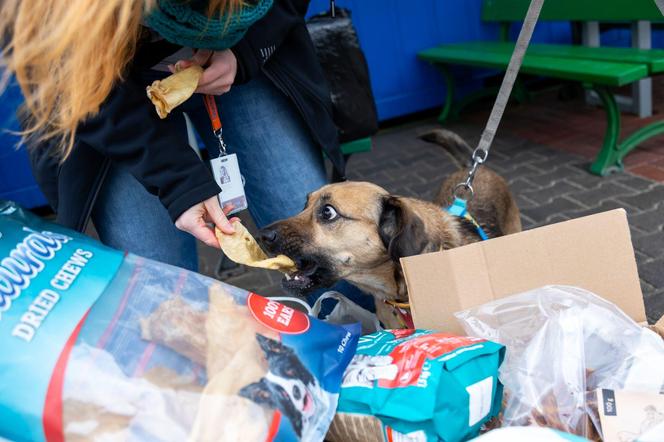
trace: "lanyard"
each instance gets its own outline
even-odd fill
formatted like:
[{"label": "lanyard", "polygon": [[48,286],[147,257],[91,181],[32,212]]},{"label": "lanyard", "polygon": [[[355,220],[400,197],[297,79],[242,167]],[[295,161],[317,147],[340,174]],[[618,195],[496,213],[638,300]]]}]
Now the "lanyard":
[{"label": "lanyard", "polygon": [[204,95],[203,97],[205,106],[210,119],[211,124],[213,132],[219,143],[220,156],[224,156],[227,155],[226,146],[222,134],[222,125],[221,121],[216,104],[215,97],[212,95]]}]

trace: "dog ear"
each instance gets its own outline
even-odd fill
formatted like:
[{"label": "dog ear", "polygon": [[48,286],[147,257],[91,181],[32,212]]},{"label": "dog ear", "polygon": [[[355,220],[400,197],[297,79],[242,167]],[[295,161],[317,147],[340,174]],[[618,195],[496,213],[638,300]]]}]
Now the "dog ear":
[{"label": "dog ear", "polygon": [[239,395],[248,399],[259,405],[266,405],[273,408],[277,406],[265,378],[262,377],[260,381],[247,385],[238,392]]},{"label": "dog ear", "polygon": [[269,359],[269,355],[275,355],[280,354],[289,355],[293,353],[293,351],[291,348],[284,345],[280,342],[266,337],[257,333],[256,338],[261,348]]},{"label": "dog ear", "polygon": [[431,250],[435,249],[434,245],[428,237],[426,232],[424,223],[401,198],[393,196],[388,196],[383,201],[383,208],[379,222],[379,235],[389,254],[393,261],[398,262],[400,258],[419,254]]}]

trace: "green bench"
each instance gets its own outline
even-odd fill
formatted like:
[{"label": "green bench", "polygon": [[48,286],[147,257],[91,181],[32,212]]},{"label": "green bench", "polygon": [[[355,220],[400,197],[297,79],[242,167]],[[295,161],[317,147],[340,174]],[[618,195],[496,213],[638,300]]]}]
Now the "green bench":
[{"label": "green bench", "polygon": [[366,152],[370,152],[372,149],[372,137],[366,137],[347,142],[340,145],[343,155],[347,158],[352,154]]},{"label": "green bench", "polygon": [[[580,82],[587,89],[595,92],[606,112],[607,126],[602,147],[590,169],[593,174],[604,175],[623,169],[623,158],[644,141],[664,132],[664,121],[653,122],[620,140],[621,125],[619,107],[610,88],[637,83],[664,71],[664,50],[566,45],[531,44],[523,61],[520,73]],[[459,103],[454,104],[454,80],[448,65],[465,65],[506,70],[514,45],[507,40],[510,23],[523,20],[530,0],[484,0],[481,20],[488,22],[497,22],[501,24],[500,41],[476,42],[448,44],[424,50],[418,53],[419,57],[439,67],[446,81],[447,93],[439,119],[442,122],[470,101],[487,94],[487,90],[472,95]],[[600,21],[625,22],[662,21],[664,18],[652,0],[547,0],[544,4],[539,21],[558,21],[565,20],[596,23]],[[522,83],[517,81],[512,97],[523,102],[528,95]]]}]

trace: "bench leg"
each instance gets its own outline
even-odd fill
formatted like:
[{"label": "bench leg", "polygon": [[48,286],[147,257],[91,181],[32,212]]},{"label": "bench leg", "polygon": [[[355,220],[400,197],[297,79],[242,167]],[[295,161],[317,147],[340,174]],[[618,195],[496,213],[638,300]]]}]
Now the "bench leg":
[{"label": "bench leg", "polygon": [[[499,90],[499,86],[486,86],[481,89],[471,92],[455,103],[453,105],[446,117],[449,119],[457,119],[462,110],[468,106],[490,97],[495,99]],[[514,99],[520,104],[521,104],[531,101],[530,94],[521,80],[517,79],[514,85],[510,99],[510,100]]]},{"label": "bench leg", "polygon": [[642,143],[649,139],[664,133],[664,121],[656,121],[645,126],[637,130],[627,137],[620,143],[619,148],[618,160],[622,163],[623,158]]},{"label": "bench leg", "polygon": [[599,97],[606,113],[607,124],[602,148],[590,168],[591,172],[596,175],[605,176],[613,172],[622,170],[622,164],[619,158],[619,149],[618,139],[620,135],[620,113],[614,96],[606,87],[600,86],[593,86],[583,85],[587,88],[593,89]]},{"label": "bench leg", "polygon": [[454,100],[454,80],[453,76],[449,70],[445,65],[437,65],[443,75],[445,81],[446,91],[446,95],[443,107],[438,117],[438,122],[442,124],[449,118],[450,112],[452,108]]},{"label": "bench leg", "polygon": [[598,86],[590,86],[598,95],[604,107],[607,117],[607,126],[604,140],[602,148],[589,170],[594,174],[604,176],[613,172],[624,170],[623,161],[624,157],[642,143],[649,139],[664,133],[664,121],[657,121],[642,127],[625,138],[622,142],[617,142],[620,135],[620,113],[614,95],[607,88]]}]

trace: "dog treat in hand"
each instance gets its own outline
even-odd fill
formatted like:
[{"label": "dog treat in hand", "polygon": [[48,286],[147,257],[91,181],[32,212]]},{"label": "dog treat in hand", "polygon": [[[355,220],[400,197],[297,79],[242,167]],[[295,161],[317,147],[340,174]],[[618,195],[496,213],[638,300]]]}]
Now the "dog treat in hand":
[{"label": "dog treat in hand", "polygon": [[249,266],[281,271],[285,273],[294,272],[297,270],[295,263],[285,255],[279,255],[273,258],[269,258],[263,251],[255,240],[246,228],[239,220],[233,220],[232,223],[236,233],[230,235],[225,234],[218,229],[214,230],[222,250],[226,256],[236,263],[243,264]]},{"label": "dog treat in hand", "polygon": [[179,71],[162,80],[156,80],[151,85],[146,88],[147,95],[154,105],[159,116],[163,120],[171,111],[191,97],[198,85],[198,83],[203,72],[203,68],[197,65],[193,65],[185,69]]}]

